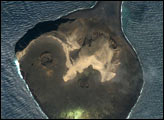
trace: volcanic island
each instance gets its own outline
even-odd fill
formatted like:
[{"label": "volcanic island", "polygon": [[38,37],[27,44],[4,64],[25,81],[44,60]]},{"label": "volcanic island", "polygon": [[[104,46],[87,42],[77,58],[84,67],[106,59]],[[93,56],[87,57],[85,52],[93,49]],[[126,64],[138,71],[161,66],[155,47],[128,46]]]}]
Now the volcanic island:
[{"label": "volcanic island", "polygon": [[45,114],[50,118],[57,118],[66,119],[70,118],[75,119],[80,118],[85,119],[105,119],[126,118],[139,97],[143,82],[143,76],[142,69],[137,56],[133,49],[125,38],[121,28],[121,2],[109,2],[99,2],[91,9],[82,10],[74,12],[55,21],[40,23],[30,30],[16,43],[15,50],[17,60],[18,60],[23,78],[27,83],[32,94]]}]

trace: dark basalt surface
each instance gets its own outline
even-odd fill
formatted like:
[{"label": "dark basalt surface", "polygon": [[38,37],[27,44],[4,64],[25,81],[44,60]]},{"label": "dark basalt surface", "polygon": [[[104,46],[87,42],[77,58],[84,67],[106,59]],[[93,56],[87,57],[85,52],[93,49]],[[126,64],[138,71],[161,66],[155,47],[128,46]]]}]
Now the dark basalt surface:
[{"label": "dark basalt surface", "polygon": [[71,21],[75,21],[72,19],[61,18],[55,21],[48,21],[39,23],[36,25],[35,26],[35,27],[27,31],[27,33],[16,43],[15,48],[15,53],[19,51],[21,51],[25,48],[26,48],[27,45],[34,39],[38,37],[42,34],[49,32],[53,30],[57,30],[59,25],[66,22]]},{"label": "dark basalt surface", "polygon": [[121,23],[120,12],[121,2],[99,2],[93,9],[77,11],[56,21],[40,23],[30,30],[18,41],[15,48],[16,56],[20,64],[22,74],[32,93],[42,109],[47,115],[50,118],[90,118],[94,119],[101,118],[107,119],[114,118],[126,118],[132,108],[138,99],[143,82],[143,73],[138,59],[136,54],[123,35],[121,28]]}]

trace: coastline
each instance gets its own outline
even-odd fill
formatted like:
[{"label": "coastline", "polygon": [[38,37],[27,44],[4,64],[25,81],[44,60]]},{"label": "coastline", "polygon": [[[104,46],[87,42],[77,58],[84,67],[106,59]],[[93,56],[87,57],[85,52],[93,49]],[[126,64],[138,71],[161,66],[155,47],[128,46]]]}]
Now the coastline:
[{"label": "coastline", "polygon": [[[131,48],[125,48],[130,51],[130,53],[132,53],[133,54],[133,56],[136,56],[136,53],[132,50],[132,46],[130,46]],[[120,33],[120,31],[117,34],[119,33],[119,34],[121,34],[123,38],[123,36],[125,41],[127,42],[125,44],[127,46],[131,45],[128,43],[128,41],[125,39],[124,34],[122,33],[122,30],[121,33]],[[70,16],[72,16],[72,15],[64,16],[64,18],[67,18],[67,17],[69,18]],[[120,18],[119,18],[121,23],[121,14],[120,14]],[[121,30],[121,26],[118,25],[116,28],[118,27],[119,28],[120,27]],[[89,9],[90,11],[92,11],[92,9]],[[121,39],[119,38],[118,39],[120,39],[120,40],[117,41],[121,41]],[[96,6],[93,9],[96,9]],[[34,93],[31,91],[34,96]],[[99,5],[101,5],[98,1]],[[77,11],[77,13],[81,11]],[[120,4],[120,7],[121,7],[121,4]],[[100,7],[97,5],[97,7]],[[72,19],[75,19],[74,17]],[[38,101],[36,97],[36,100]],[[74,15],[74,13],[72,13]],[[39,104],[41,106],[41,104]],[[75,14],[76,17],[76,14]],[[120,25],[122,25],[120,24]],[[80,15],[81,16],[81,15]],[[82,15],[83,16],[83,15]],[[70,20],[70,19],[69,19]],[[118,26],[119,26],[119,27]],[[117,38],[117,37],[116,37]],[[28,46],[28,45],[27,45]],[[44,111],[44,110],[43,111]]]}]

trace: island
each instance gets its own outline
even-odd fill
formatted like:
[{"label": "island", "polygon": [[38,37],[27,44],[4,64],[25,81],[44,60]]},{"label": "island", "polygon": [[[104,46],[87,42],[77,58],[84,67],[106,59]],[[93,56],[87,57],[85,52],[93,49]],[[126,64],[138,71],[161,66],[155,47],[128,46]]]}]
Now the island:
[{"label": "island", "polygon": [[41,108],[49,118],[70,119],[76,119],[80,118],[85,119],[119,119],[126,118],[140,95],[140,93],[143,83],[143,72],[137,55],[131,46],[125,38],[121,28],[121,2],[117,1],[104,1],[102,2],[98,2],[94,8],[90,9],[76,11],[55,21],[50,21],[39,23],[33,28],[30,30],[16,43],[15,50],[16,57],[20,65],[20,69],[24,80],[26,81],[33,96]]}]

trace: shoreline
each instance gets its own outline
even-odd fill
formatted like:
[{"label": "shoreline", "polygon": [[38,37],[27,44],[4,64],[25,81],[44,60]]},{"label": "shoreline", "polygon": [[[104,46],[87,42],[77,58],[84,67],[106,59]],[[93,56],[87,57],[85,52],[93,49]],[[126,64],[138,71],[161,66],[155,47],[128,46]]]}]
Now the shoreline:
[{"label": "shoreline", "polygon": [[[121,67],[117,68],[119,69],[118,75],[113,79],[112,78],[112,82],[110,81],[108,85],[110,86],[111,83],[117,85],[114,87],[118,88],[117,84],[114,82],[115,80],[119,83],[121,83],[121,85],[125,86],[125,88],[123,87],[124,90],[120,92],[120,95],[124,96],[124,92],[126,93],[125,96],[128,93],[128,94],[133,96],[131,92],[129,92],[132,89],[138,93],[136,94],[141,94],[137,92],[142,88],[136,88],[135,84],[137,84],[136,82],[133,83],[136,83],[131,85],[135,88],[131,88],[131,86],[126,85],[127,83],[130,84],[130,81],[126,80],[123,82],[119,81],[119,76],[123,75],[126,79],[126,76],[129,80],[130,78],[135,80],[138,81],[137,78],[133,78],[132,74],[129,79],[127,76],[129,75],[128,71],[132,73],[133,75],[135,72],[139,72],[137,74],[140,79],[138,84],[142,84],[142,81],[140,81],[141,78],[143,78],[142,75],[142,69],[140,69],[140,65],[137,57],[135,51],[133,51],[132,46],[131,47],[129,43],[125,38],[125,37],[121,28],[121,10],[118,14],[120,15],[113,16],[111,12],[111,17],[110,15],[106,18],[102,16],[101,17],[103,18],[98,18],[99,17],[95,15],[94,11],[95,10],[100,10],[97,8],[101,7],[101,5],[104,5],[105,8],[106,6],[105,10],[106,9],[110,7],[103,4],[105,3],[103,2],[97,2],[99,3],[99,7],[96,3],[97,7],[93,7],[93,9],[94,12],[89,12],[88,11],[87,15],[83,13],[86,13],[82,10],[83,11],[77,11],[68,15],[64,16],[64,19],[70,20],[74,20],[69,24],[73,23],[72,24],[70,28],[69,25],[67,22],[62,24],[59,26],[58,27],[58,31],[62,31],[62,32],[68,28],[68,31],[75,30],[73,29],[77,30],[79,29],[76,29],[76,26],[78,26],[84,23],[86,24],[88,28],[94,28],[89,26],[95,25],[96,22],[93,19],[93,22],[91,18],[91,20],[87,20],[90,22],[86,22],[85,20],[88,15],[91,14],[90,16],[93,16],[93,18],[97,17],[98,19],[99,22],[104,19],[105,23],[105,24],[101,24],[98,26],[95,27],[100,28],[105,32],[110,31],[110,35],[117,41],[117,43],[121,50],[124,50],[119,54],[121,54],[119,58],[116,59],[119,59],[121,62]],[[41,95],[40,94],[45,93],[46,90],[49,91],[50,94],[52,92],[47,88],[46,88],[40,92],[41,91],[37,90],[44,86],[41,85],[45,85],[45,83],[50,85],[50,89],[52,87],[53,89],[53,87],[51,84],[53,83],[49,82],[53,80],[49,77],[47,79],[48,82],[43,81],[40,81],[41,86],[39,85],[37,85],[37,81],[40,82],[37,80],[35,84],[30,83],[26,83],[30,86],[29,87],[30,89],[32,85],[34,88],[35,90],[33,91],[31,88],[30,90],[32,93],[36,99],[36,100],[40,102],[39,106],[42,106],[41,108],[43,108],[43,105],[45,98],[43,99]],[[38,72],[37,70],[40,66],[42,68],[36,61],[34,66],[33,69],[29,66],[25,64],[23,64],[23,69],[26,71],[30,71],[32,69],[33,71]],[[112,19],[111,22],[108,26],[109,26],[109,28],[101,27],[104,26],[106,23],[108,21],[106,21],[108,17],[113,19],[115,18],[119,19],[116,23],[115,21],[112,25]],[[22,62],[27,63],[31,63],[32,59],[29,58],[32,58],[28,56],[39,56],[37,55],[38,53],[40,54],[39,50],[36,50],[39,52],[37,53],[36,51],[35,55],[30,55],[29,54],[24,58],[28,58],[30,60],[26,60],[26,59]],[[53,51],[51,50],[56,49],[56,51],[59,51],[60,48],[49,47],[50,48],[45,47],[42,48],[46,49],[44,50],[49,49],[49,51]],[[44,70],[40,69],[39,72],[39,76],[41,75],[40,79],[46,77],[45,75],[42,76],[43,73],[44,75]],[[113,117],[116,118],[118,118],[127,116],[129,115],[122,114],[119,116],[118,114],[118,116],[113,113]],[[35,80],[35,77],[31,76],[35,74],[31,73],[29,74],[32,74],[29,79]],[[130,71],[128,70],[132,67],[130,66],[137,67],[134,70]],[[125,70],[127,73],[125,75],[120,73],[126,68],[126,70]],[[57,78],[61,78],[59,77],[62,76],[62,74],[58,75],[53,77]],[[53,113],[53,109],[48,105],[51,109],[49,110],[51,114]],[[111,87],[111,89],[115,94],[115,88],[113,87]],[[75,19],[79,19],[79,18],[83,18],[82,19],[82,20],[80,19],[80,23],[79,20],[77,23]],[[32,53],[34,54],[34,50],[35,50],[38,48],[33,47],[33,51]],[[63,60],[64,56],[62,56],[59,61],[63,61]],[[57,67],[58,72],[59,74],[61,70],[58,69],[61,67]],[[120,96],[117,96],[119,102],[120,99],[121,100]],[[47,97],[46,100],[50,102],[50,103],[54,103],[50,101],[49,100]],[[37,95],[34,94],[38,94],[38,95],[41,98],[36,98]],[[119,7],[121,8],[121,4],[119,1]],[[29,43],[26,48],[25,46],[25,49],[28,49]],[[38,46],[39,49],[42,51],[41,47]],[[60,56],[59,52],[57,56],[55,58]],[[126,66],[127,62],[128,64],[130,61],[130,65],[128,65]],[[49,46],[51,44],[47,43],[45,43]],[[69,87],[68,87],[71,91],[73,89]],[[126,86],[130,87],[127,90]],[[36,38],[37,39],[41,38],[40,37],[40,36]],[[63,96],[65,93],[65,91],[63,91]],[[92,11],[92,8],[88,10],[91,11]],[[52,98],[55,100],[58,98]],[[51,115],[50,115],[51,116],[50,118],[54,117]],[[103,13],[106,15],[107,15],[107,13]],[[80,31],[79,33],[81,34],[82,32]],[[102,91],[102,88],[99,90]],[[115,107],[116,111],[118,110]],[[101,83],[97,83],[98,85]],[[105,95],[108,93],[104,93]],[[127,101],[131,102],[129,100],[129,99]],[[113,104],[112,102],[109,104]],[[131,105],[133,104],[131,103],[129,103]],[[57,106],[56,104],[56,106],[54,105],[56,108]],[[116,10],[118,10],[118,8],[116,7],[117,8]],[[54,62],[58,62],[58,59],[57,61]],[[58,95],[57,93],[54,94]],[[116,17],[120,16],[119,17],[119,18]],[[76,37],[78,38],[80,36]],[[31,81],[29,80],[28,80],[29,82]],[[57,85],[56,88],[58,88]],[[61,87],[60,85],[59,89]],[[74,90],[76,87],[74,88],[73,86]],[[76,93],[77,92],[73,93],[76,94]],[[88,96],[88,95],[89,94],[85,95]],[[60,98],[62,95],[60,96],[59,94]],[[126,100],[127,98],[125,97],[125,98]],[[58,46],[57,44],[56,47]],[[125,60],[123,59],[126,58]],[[37,88],[34,87],[39,87]],[[80,94],[80,89],[79,92]],[[94,93],[93,96],[95,95]],[[97,101],[92,101],[95,102]],[[119,104],[121,105],[120,102]],[[127,104],[127,103],[123,103],[126,104]],[[121,108],[124,109],[126,108]],[[125,113],[128,114],[130,113]],[[114,4],[113,2],[112,4]],[[117,12],[119,11],[115,11]],[[84,22],[83,20],[84,18]],[[74,33],[73,31],[72,33]],[[78,34],[78,32],[76,33]],[[46,35],[45,33],[44,35]],[[54,49],[50,49],[52,48]],[[62,51],[61,49],[60,51]],[[24,54],[26,54],[25,52]],[[61,62],[63,63],[65,62]],[[56,65],[58,65],[57,63]],[[65,69],[64,67],[63,69]],[[118,78],[118,82],[117,80]],[[27,82],[27,80],[25,81]],[[46,87],[48,87],[47,85]],[[54,90],[53,92],[55,92]],[[98,90],[97,92],[99,92]],[[113,95],[115,95],[114,93]],[[136,101],[135,99],[134,101]],[[59,100],[58,102],[60,102]],[[46,106],[45,108],[47,108]],[[131,108],[133,107],[129,107]],[[129,109],[128,107],[127,109]],[[115,26],[117,27],[114,27]]]}]

